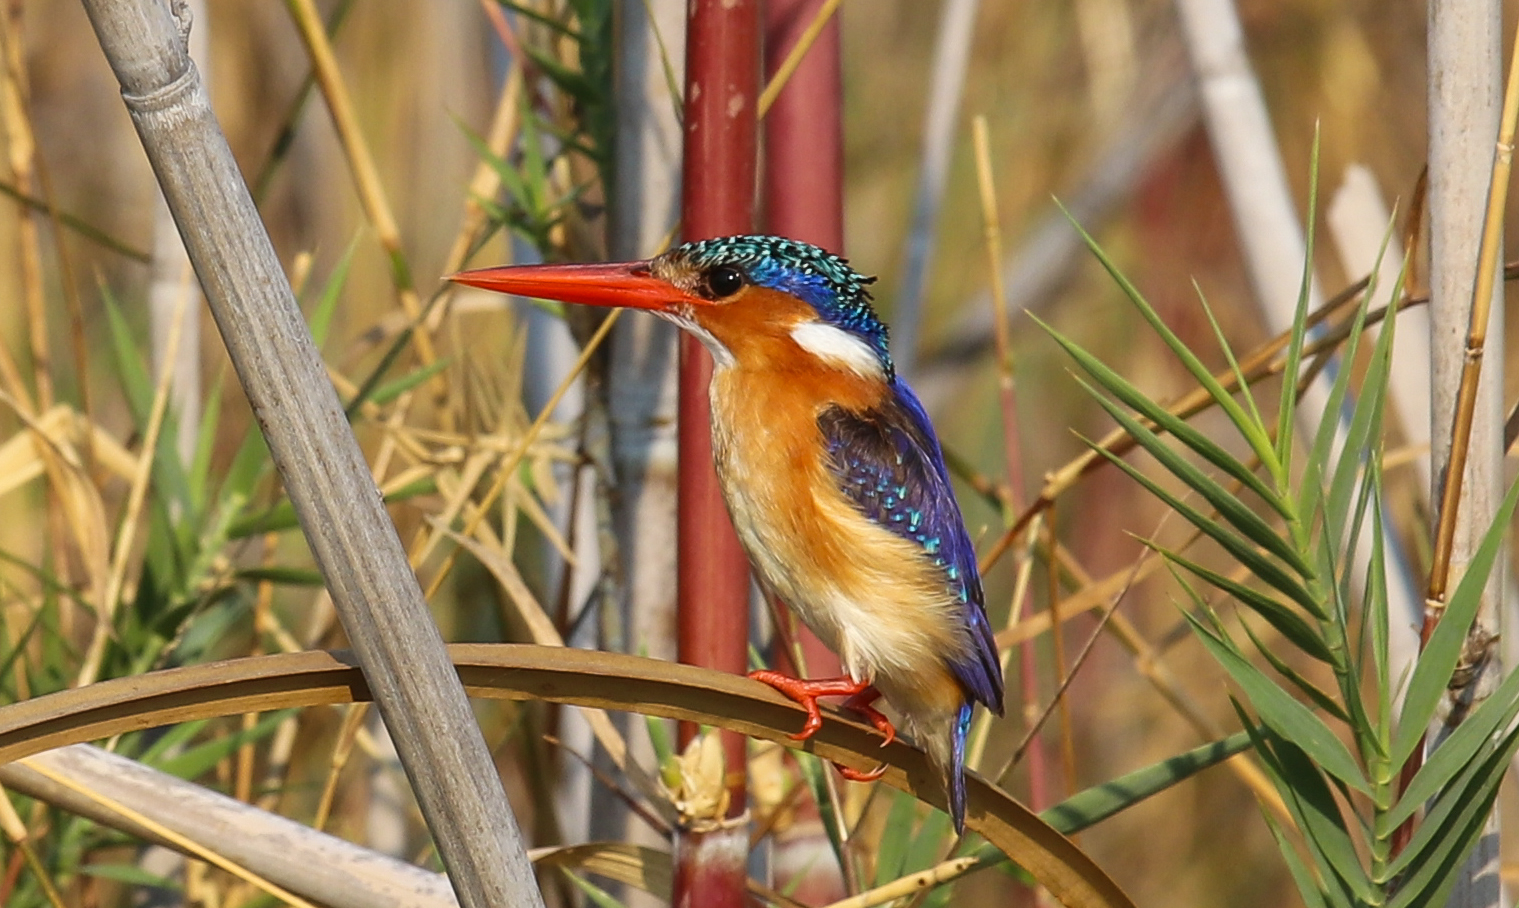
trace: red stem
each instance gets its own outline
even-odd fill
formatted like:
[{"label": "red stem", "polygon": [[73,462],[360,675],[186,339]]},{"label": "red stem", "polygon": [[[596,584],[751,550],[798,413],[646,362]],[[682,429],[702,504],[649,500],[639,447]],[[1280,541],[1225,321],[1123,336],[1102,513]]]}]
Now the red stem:
[{"label": "red stem", "polygon": [[[756,108],[759,89],[759,34],[757,0],[693,0],[689,5],[685,88],[682,222],[685,240],[748,232],[752,229],[756,151]],[[680,661],[741,674],[747,669],[749,580],[747,563],[722,501],[713,467],[707,390],[712,370],[711,358],[693,337],[681,337],[677,544],[678,560],[678,654]],[[691,834],[693,841],[679,843],[674,904],[739,908],[744,904],[746,833],[740,825],[735,832],[741,844],[734,860],[734,832]],[[724,734],[732,816],[746,810],[746,741],[739,735]],[[681,742],[689,741],[695,729],[681,727]],[[723,844],[707,840],[708,836],[726,838]]]},{"label": "red stem", "polygon": [[[813,45],[765,115],[762,187],[763,226],[767,232],[808,242],[842,255],[844,251],[843,204],[843,155],[841,41],[836,15]],[[797,822],[773,837],[774,886],[802,904],[830,904],[848,895],[840,868],[832,861],[808,859],[826,850],[828,836],[818,822],[817,805],[806,799],[795,804]],[[765,62],[767,79],[772,78],[823,4],[824,0],[768,0],[765,7]],[[792,622],[805,666],[791,666],[791,650],[779,644],[786,635],[777,636],[776,667],[816,678],[842,674],[839,659],[799,622]]]},{"label": "red stem", "polygon": [[[817,39],[770,108],[764,122],[763,216],[765,231],[816,245],[839,254],[844,253],[843,202],[843,159],[841,43],[836,15]],[[774,74],[824,4],[824,0],[769,0],[765,8],[765,61],[767,78]],[[841,674],[838,659],[807,628],[798,626],[798,641],[803,651],[806,673],[815,678]]]}]

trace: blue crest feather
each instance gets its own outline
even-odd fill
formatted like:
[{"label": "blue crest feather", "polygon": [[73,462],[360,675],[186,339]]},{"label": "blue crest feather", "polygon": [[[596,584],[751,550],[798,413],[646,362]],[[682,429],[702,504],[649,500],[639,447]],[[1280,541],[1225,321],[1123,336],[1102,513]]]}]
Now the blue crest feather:
[{"label": "blue crest feather", "polygon": [[887,347],[888,330],[875,314],[867,287],[876,280],[854,270],[845,259],[812,245],[776,236],[744,235],[689,242],[667,253],[703,271],[721,264],[740,268],[754,285],[790,294],[812,306],[823,320],[858,337],[868,343],[880,358],[888,377],[895,373]]}]

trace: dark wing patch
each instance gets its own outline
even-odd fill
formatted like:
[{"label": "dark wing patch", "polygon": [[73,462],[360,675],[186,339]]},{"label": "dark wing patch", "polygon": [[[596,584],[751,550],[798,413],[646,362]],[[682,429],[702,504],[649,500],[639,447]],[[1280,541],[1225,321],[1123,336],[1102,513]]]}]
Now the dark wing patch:
[{"label": "dark wing patch", "polygon": [[986,616],[976,556],[944,466],[940,445],[920,402],[905,384],[893,378],[887,401],[869,411],[855,412],[832,406],[817,418],[828,454],[828,465],[842,492],[865,516],[903,538],[919,545],[944,573],[946,583],[959,597],[970,633],[971,652],[950,666],[967,692],[998,715],[1002,715],[1003,679],[993,634]]}]

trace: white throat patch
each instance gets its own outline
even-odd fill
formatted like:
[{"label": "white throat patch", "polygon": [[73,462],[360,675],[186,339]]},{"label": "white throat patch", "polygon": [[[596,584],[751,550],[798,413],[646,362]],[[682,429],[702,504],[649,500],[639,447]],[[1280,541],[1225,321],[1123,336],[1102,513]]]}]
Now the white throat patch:
[{"label": "white throat patch", "polygon": [[735,365],[736,361],[731,352],[724,344],[689,316],[689,312],[671,311],[673,312],[655,312],[656,315],[690,333],[699,340],[712,356],[716,367],[725,368]]},{"label": "white throat patch", "polygon": [[791,337],[799,346],[833,366],[853,372],[865,378],[884,380],[885,376],[883,367],[877,354],[866,342],[846,331],[822,321],[810,321],[796,325],[790,332]]}]

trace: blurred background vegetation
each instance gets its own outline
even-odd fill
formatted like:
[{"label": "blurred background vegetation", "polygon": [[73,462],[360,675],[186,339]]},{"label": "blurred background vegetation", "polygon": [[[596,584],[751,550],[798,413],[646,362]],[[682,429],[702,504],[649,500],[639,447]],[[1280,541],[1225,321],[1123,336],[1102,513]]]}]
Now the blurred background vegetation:
[{"label": "blurred background vegetation", "polygon": [[[1080,216],[1175,329],[1198,349],[1214,349],[1192,285],[1202,287],[1237,351],[1265,341],[1204,130],[1172,4],[1163,0],[981,1],[913,372],[946,443],[973,476],[1005,481],[993,347],[984,326],[988,279],[968,120],[988,117],[1002,229],[1015,275],[1047,263],[1029,242],[1058,217],[1051,196],[1076,205]],[[140,257],[154,247],[155,183],[81,7],[62,0],[18,0],[7,5],[8,36],[23,43],[24,117],[7,110],[8,186],[86,224],[109,244],[0,198],[0,335],[36,392],[37,344],[25,306],[28,263],[40,268],[53,393],[127,451],[141,451],[152,384],[130,377],[124,347],[147,361],[149,271]],[[215,109],[307,310],[332,313],[323,351],[345,400],[378,369],[405,326],[389,260],[373,229],[321,96],[296,107],[311,65],[286,4],[209,0],[209,77]],[[162,508],[133,542],[123,603],[143,602],[147,565],[177,563],[163,623],[113,641],[102,676],[298,646],[341,647],[341,633],[311,584],[300,534],[249,521],[279,500],[264,466],[230,479],[252,424],[208,319],[195,336],[204,388],[225,387],[203,447],[208,478],[178,508],[154,481]],[[432,298],[455,246],[481,151],[512,58],[485,7],[469,0],[366,0],[347,6],[333,45],[422,301]],[[1322,196],[1331,195],[1352,163],[1369,167],[1389,200],[1409,199],[1425,158],[1424,5],[1363,0],[1242,0],[1238,5],[1300,213],[1304,211],[1314,128],[1321,129]],[[391,510],[408,545],[452,498],[468,458],[519,439],[566,364],[534,353],[569,337],[533,309],[460,296],[432,336],[449,391],[439,399],[414,345],[404,348],[384,380],[406,379],[355,419],[366,452],[395,458],[381,485],[407,493]],[[1143,658],[1103,637],[1041,736],[1053,772],[1045,803],[1203,742],[1172,699],[1223,733],[1237,727],[1220,672],[1187,631],[1163,571],[1130,592],[1121,611],[1150,650]],[[887,321],[893,320],[918,170],[939,3],[862,0],[842,4],[847,255],[859,270],[881,276],[874,294]],[[1080,844],[1142,904],[1278,906],[1297,898],[1250,790],[1230,771],[1217,768],[1085,832]],[[3,699],[12,700],[69,685],[84,657],[88,623],[69,601],[93,580],[57,496],[24,453],[10,452],[0,508]],[[535,595],[565,632],[580,609],[552,553],[587,534],[570,524],[577,463],[593,448],[574,402],[560,409],[528,452],[498,528]],[[199,778],[309,822],[317,814],[343,720],[335,711],[307,710],[283,746],[271,725],[212,724],[192,740],[214,743]],[[1032,309],[1162,401],[1192,386],[1069,235],[1070,248],[1017,304]],[[1020,435],[1027,488],[1084,450],[1070,429],[1098,438],[1111,424],[1068,377],[1065,356],[1025,318],[1013,319]],[[471,265],[496,264],[537,251],[577,259],[605,255],[603,196],[590,156],[566,155],[535,177],[564,208],[494,193],[490,219],[551,214],[511,232],[482,232]],[[1168,536],[1163,507],[1113,470],[1096,471],[1060,499],[1054,530],[1092,578],[1124,572],[1141,551],[1131,534]],[[554,783],[567,756],[542,740],[561,725],[551,709],[495,705],[479,709],[515,805],[537,845],[558,843]],[[407,798],[381,741],[363,739],[335,790],[328,830],[403,856],[431,860],[413,811],[399,807],[386,827],[381,801]],[[530,634],[485,573],[464,560],[431,601],[449,640],[527,640]],[[121,844],[113,838],[64,838],[61,818],[27,812],[73,904],[122,904],[111,873],[76,876],[82,843]],[[524,129],[584,129],[585,101],[539,71]],[[1038,636],[1039,707],[1054,694],[1058,670],[1096,625],[1092,614],[1067,622],[1062,643]],[[131,503],[131,478],[109,470],[96,444],[88,470],[112,535]],[[517,40],[570,67],[580,62],[555,29],[507,10]],[[970,531],[986,547],[1001,534],[1007,515],[962,485]],[[986,578],[994,622],[1005,622],[1018,560],[1006,557]],[[956,903],[1025,898],[999,873],[967,880]],[[1026,723],[1014,683],[1008,721],[991,735],[991,753],[1010,754]],[[12,855],[4,871],[5,904],[42,904]],[[151,551],[187,512],[199,520],[172,555]],[[1331,293],[1356,278],[1324,251],[1317,272]],[[25,436],[16,403],[0,408],[0,445]],[[16,148],[36,140],[27,186],[16,184]],[[1048,608],[1050,582],[1033,583],[1033,611]],[[662,651],[668,641],[626,639],[630,651]],[[1159,674],[1172,684],[1170,700],[1145,678]],[[276,747],[288,748],[288,768],[274,773]],[[230,514],[229,488],[250,500]],[[1011,790],[1027,798],[1027,779],[1015,773]],[[108,300],[121,312],[125,333],[108,317]],[[132,863],[122,852],[89,863]],[[563,4],[530,4],[559,18]],[[33,247],[21,219],[42,230]]]}]

